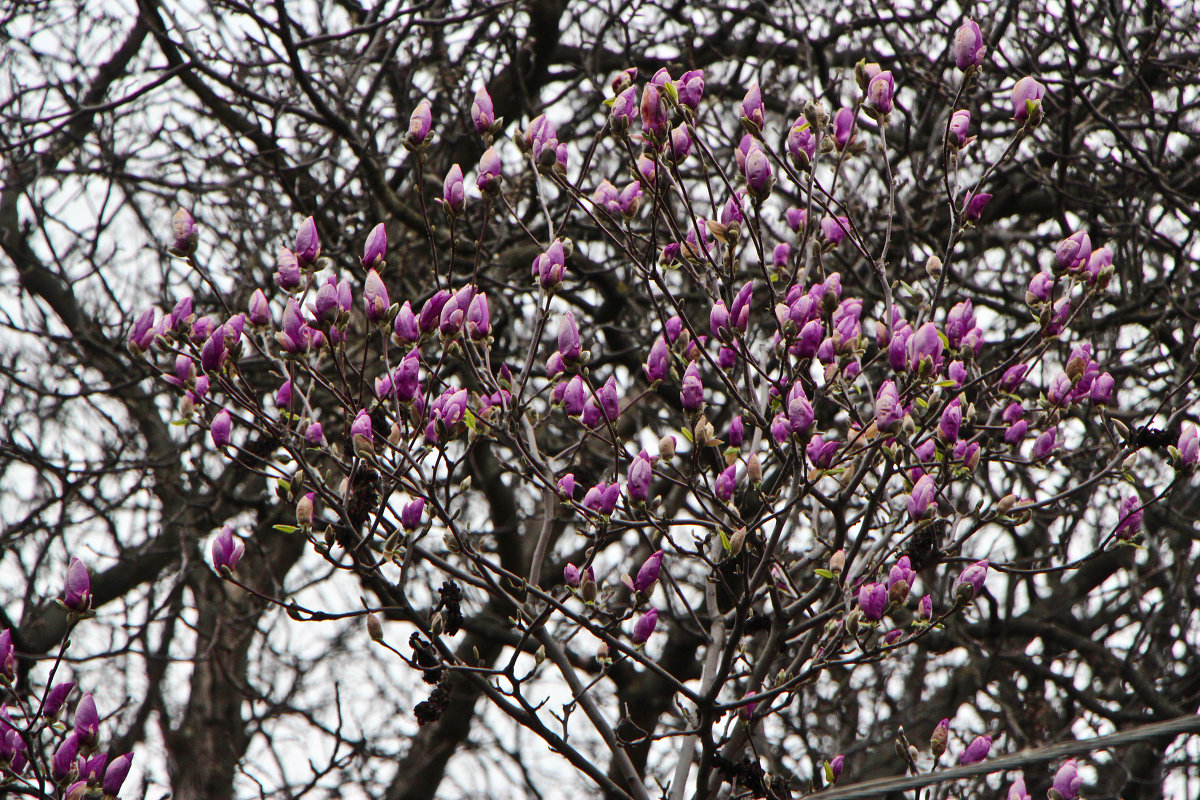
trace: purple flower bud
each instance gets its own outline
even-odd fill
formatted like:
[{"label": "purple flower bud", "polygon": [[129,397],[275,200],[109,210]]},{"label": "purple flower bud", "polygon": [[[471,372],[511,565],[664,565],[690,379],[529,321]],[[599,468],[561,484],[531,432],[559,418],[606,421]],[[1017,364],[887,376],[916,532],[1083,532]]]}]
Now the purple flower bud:
[{"label": "purple flower bud", "polygon": [[972,20],[966,19],[956,33],[954,41],[954,50],[955,62],[958,69],[964,72],[979,66],[982,62],[986,49],[982,33],[977,23]]},{"label": "purple flower bud", "polygon": [[74,722],[74,732],[77,737],[79,746],[86,748],[96,745],[99,740],[99,717],[93,696],[89,693],[84,693],[76,706]]},{"label": "purple flower bud", "polygon": [[888,597],[887,589],[883,584],[871,582],[862,586],[858,595],[858,603],[866,620],[873,622],[877,622],[881,620],[887,607]]},{"label": "purple flower bud", "polygon": [[1018,775],[1011,785],[1007,796],[1007,800],[1032,800],[1032,796],[1028,793],[1023,775]]},{"label": "purple flower bud", "polygon": [[581,582],[582,574],[578,567],[568,562],[564,567],[563,571],[564,581],[569,587],[578,588]]},{"label": "purple flower bud", "polygon": [[64,781],[68,776],[75,765],[75,761],[78,754],[79,746],[77,733],[70,732],[54,753],[51,762],[51,777],[57,782]]},{"label": "purple flower bud", "polygon": [[1040,434],[1035,441],[1032,452],[1032,458],[1036,461],[1040,461],[1046,458],[1054,450],[1056,443],[1057,429],[1052,427]]},{"label": "purple flower bud", "polygon": [[905,410],[900,401],[895,382],[888,380],[882,383],[875,399],[876,425],[880,431],[895,432],[898,428],[905,415]]},{"label": "purple flower bud", "polygon": [[[61,682],[51,688],[47,695],[42,711],[43,716],[47,719],[56,719],[63,707],[66,700],[75,686],[75,682]],[[0,662],[4,659],[0,655]],[[0,646],[0,651],[4,650]]]},{"label": "purple flower bud", "polygon": [[476,132],[482,135],[489,132],[495,121],[494,108],[492,100],[485,86],[481,87],[475,94],[471,109],[471,116]]},{"label": "purple flower bud", "polygon": [[174,254],[185,257],[196,253],[198,241],[198,230],[194,218],[186,209],[180,208],[173,214],[172,225],[173,242],[171,250]]},{"label": "purple flower bud", "polygon": [[759,84],[755,83],[748,91],[743,100],[741,106],[743,118],[752,123],[760,132],[765,124],[765,111]]},{"label": "purple flower bud", "polygon": [[1092,253],[1090,238],[1086,231],[1077,231],[1059,243],[1056,249],[1056,261],[1063,270],[1073,270],[1081,268],[1088,263]]},{"label": "purple flower bud", "polygon": [[1138,496],[1131,494],[1122,501],[1119,507],[1119,521],[1115,530],[1117,538],[1123,540],[1130,540],[1136,535],[1142,526],[1143,512]]},{"label": "purple flower bud", "polygon": [[130,348],[136,353],[148,350],[153,343],[154,337],[155,309],[151,307],[146,309],[139,315],[131,329],[127,339]]},{"label": "purple flower bud", "polygon": [[698,365],[693,361],[687,368],[682,381],[681,394],[681,403],[685,411],[692,412],[697,411],[703,402],[704,390],[699,374]]},{"label": "purple flower bud", "polygon": [[666,339],[659,335],[655,340],[648,355],[647,360],[643,367],[647,379],[652,383],[664,379],[668,374],[670,363],[670,349]]},{"label": "purple flower bud", "polygon": [[672,163],[679,164],[686,160],[690,154],[692,146],[692,140],[686,125],[681,124],[672,129],[670,136],[669,149],[669,155]]},{"label": "purple flower bud", "polygon": [[110,763],[105,771],[102,786],[105,796],[115,797],[119,795],[121,787],[127,776],[131,765],[133,753],[126,753]]},{"label": "purple flower bud", "polygon": [[598,207],[613,217],[619,216],[621,211],[619,191],[609,180],[603,179],[592,194],[592,202]]},{"label": "purple flower bud", "polygon": [[274,397],[276,408],[283,409],[290,407],[293,399],[293,387],[291,379],[284,381],[277,391]]},{"label": "purple flower bud", "polygon": [[787,150],[795,162],[802,167],[806,166],[815,158],[817,143],[810,124],[801,116],[795,121],[790,129],[786,142]]},{"label": "purple flower bud", "polygon": [[991,200],[993,195],[986,193],[974,194],[968,191],[964,196],[963,214],[964,218],[969,221],[975,222],[979,221],[985,208]]},{"label": "purple flower bud", "polygon": [[944,410],[940,418],[938,432],[943,441],[952,443],[957,442],[962,421],[962,404],[961,399],[956,397]]},{"label": "purple flower bud", "polygon": [[211,549],[213,567],[218,574],[224,575],[227,569],[231,574],[235,570],[244,552],[244,543],[238,538],[234,537],[232,528],[226,524],[214,540]]},{"label": "purple flower bud", "polygon": [[822,219],[820,224],[823,235],[829,242],[835,246],[839,245],[845,238],[850,229],[848,218],[841,216],[836,217],[826,217]]},{"label": "purple flower bud", "polygon": [[467,336],[475,341],[486,338],[492,331],[492,314],[487,305],[487,294],[481,292],[473,296],[467,309]]},{"label": "purple flower bud", "polygon": [[628,473],[628,480],[626,486],[627,495],[630,501],[636,503],[643,503],[647,501],[653,472],[648,453],[644,449],[633,460]]},{"label": "purple flower bud", "polygon": [[465,192],[463,172],[459,164],[453,164],[444,180],[442,201],[447,214],[453,217],[461,214],[465,207]]},{"label": "purple flower bud", "polygon": [[986,735],[975,738],[961,754],[958,761],[959,765],[968,765],[978,763],[986,759],[990,751],[991,743],[991,737]]},{"label": "purple flower bud", "polygon": [[325,445],[326,441],[323,432],[323,428],[320,422],[312,422],[306,429],[304,436],[306,444],[311,447],[320,447]]},{"label": "purple flower bud", "polygon": [[418,328],[421,333],[429,333],[439,327],[442,311],[452,295],[448,290],[442,289],[429,298],[422,307],[417,320]]},{"label": "purple flower bud", "polygon": [[855,125],[855,117],[853,109],[844,106],[835,113],[833,123],[834,144],[839,152],[844,150],[852,139]]},{"label": "purple flower bud", "polygon": [[383,262],[386,254],[387,240],[385,228],[383,223],[378,223],[371,231],[367,237],[361,261],[364,267],[374,270]]},{"label": "purple flower bud", "polygon": [[929,361],[932,371],[936,373],[942,362],[943,343],[934,323],[927,322],[919,328],[909,340],[907,344],[910,368],[915,371],[919,370],[923,362]]},{"label": "purple flower bud", "polygon": [[16,665],[14,648],[11,639],[11,631],[7,628],[0,632],[0,677],[5,679],[10,683],[15,680],[16,674]]},{"label": "purple flower bud", "polygon": [[1020,123],[1037,125],[1041,118],[1041,101],[1045,94],[1046,87],[1028,75],[1017,81],[1013,88],[1011,97],[1014,114],[1013,120]]},{"label": "purple flower bud", "polygon": [[737,479],[737,466],[735,464],[727,467],[718,475],[714,485],[714,493],[717,499],[724,503],[730,502],[736,489]]},{"label": "purple flower bud", "polygon": [[579,329],[572,313],[568,311],[560,317],[557,337],[558,349],[564,360],[569,363],[577,361],[581,357],[582,351]]},{"label": "purple flower bud", "polygon": [[81,758],[79,762],[79,774],[80,778],[86,781],[88,785],[93,786],[99,783],[104,772],[108,757],[106,753],[94,754],[89,758]]},{"label": "purple flower bud", "polygon": [[1180,461],[1185,467],[1194,468],[1200,460],[1200,431],[1194,424],[1185,424],[1181,430],[1177,444]]},{"label": "purple flower bud", "polygon": [[566,384],[563,396],[564,409],[568,416],[578,416],[583,413],[586,402],[589,398],[588,389],[581,376],[575,374]]},{"label": "purple flower bud", "polygon": [[916,572],[912,569],[910,560],[908,556],[903,556],[898,559],[896,564],[890,569],[887,585],[889,590],[898,583],[903,582],[910,588],[916,578]]},{"label": "purple flower bud", "polygon": [[797,380],[789,391],[787,399],[786,410],[792,433],[803,434],[810,428],[815,418],[814,410],[804,390],[801,382]]},{"label": "purple flower bud", "polygon": [[697,111],[705,87],[704,70],[696,69],[684,73],[676,83],[678,98],[680,105],[690,108],[693,112]]},{"label": "purple flower bud", "polygon": [[757,146],[751,149],[747,155],[745,166],[745,175],[751,194],[760,202],[769,196],[774,182],[773,174],[770,162],[765,153]]},{"label": "purple flower bud", "polygon": [[657,580],[660,572],[661,565],[664,555],[664,551],[660,549],[647,558],[638,571],[633,584],[635,591],[646,593],[654,584]]},{"label": "purple flower bud", "polygon": [[1075,760],[1071,759],[1064,763],[1056,772],[1053,780],[1052,787],[1063,800],[1075,800],[1078,796],[1082,783],[1082,779],[1078,774]]},{"label": "purple flower bud", "polygon": [[223,409],[214,416],[210,425],[210,433],[214,446],[219,448],[229,444],[231,440],[232,421],[229,412]]},{"label": "purple flower bud", "polygon": [[620,399],[615,376],[611,376],[597,392],[600,407],[608,421],[616,422],[620,415]]},{"label": "purple flower bud", "polygon": [[721,340],[729,335],[729,325],[730,317],[728,309],[723,301],[718,301],[713,305],[710,315],[710,330],[715,339]]},{"label": "purple flower bud", "polygon": [[353,445],[356,453],[361,453],[373,452],[374,444],[372,422],[369,413],[364,409],[360,409],[351,425],[350,431]]},{"label": "purple flower bud", "polygon": [[948,128],[948,143],[957,149],[961,149],[973,140],[968,136],[970,121],[970,112],[965,109],[955,110],[951,117]]},{"label": "purple flower bud", "polygon": [[936,497],[937,489],[936,484],[932,476],[925,474],[916,483],[906,502],[910,516],[915,522],[924,518],[933,504]]},{"label": "purple flower bud", "polygon": [[956,594],[964,600],[969,600],[977,596],[982,589],[986,579],[989,564],[989,560],[985,559],[974,563],[964,569],[957,580],[955,588]]},{"label": "purple flower bud", "polygon": [[315,263],[320,254],[321,246],[314,218],[309,215],[301,225],[296,236],[295,257],[300,267],[307,267]]},{"label": "purple flower bud", "polygon": [[813,436],[806,448],[806,453],[814,468],[824,469],[829,467],[839,446],[839,442],[835,440],[825,440],[820,436]]},{"label": "purple flower bud", "polygon": [[64,584],[63,604],[70,610],[76,612],[84,612],[91,607],[90,575],[86,567],[79,558],[73,557],[68,567]]},{"label": "purple flower bud", "polygon": [[366,315],[369,322],[374,323],[379,321],[385,317],[390,306],[390,302],[386,288],[375,269],[371,269],[366,277],[363,296]]},{"label": "purple flower bud", "polygon": [[486,197],[494,197],[499,191],[502,180],[502,161],[494,148],[489,147],[480,158],[477,174],[476,185],[481,194]]},{"label": "purple flower bud", "polygon": [[634,645],[641,645],[645,643],[654,631],[657,625],[658,613],[656,609],[651,608],[635,622],[632,638]]},{"label": "purple flower bud", "polygon": [[735,447],[741,447],[744,442],[744,423],[741,415],[736,415],[731,421],[729,427],[727,436],[730,446]]},{"label": "purple flower bud", "polygon": [[1025,375],[1029,368],[1027,364],[1016,364],[1005,371],[999,383],[999,387],[1002,391],[1009,392],[1013,392],[1023,381]]},{"label": "purple flower bud", "polygon": [[611,124],[615,132],[619,135],[627,131],[632,124],[634,116],[638,111],[636,86],[630,85],[618,94],[613,103],[611,111]]},{"label": "purple flower bud", "polygon": [[401,511],[401,523],[405,530],[411,532],[416,530],[420,526],[425,506],[425,500],[421,497],[417,497],[405,505]]},{"label": "purple flower bud", "polygon": [[839,754],[830,761],[830,770],[832,777],[832,783],[836,783],[843,771],[844,765],[844,755]]},{"label": "purple flower bud", "polygon": [[[1109,247],[1101,247],[1094,250],[1088,260],[1085,270],[1089,284],[1094,284],[1101,279],[1102,273],[1110,274],[1114,255]],[[1107,285],[1107,280],[1103,280],[1102,285]]]},{"label": "purple flower bud", "polygon": [[641,96],[640,110],[643,129],[643,133],[651,140],[661,140],[667,131],[668,119],[666,107],[660,96],[658,89],[652,83],[646,85]]},{"label": "purple flower bud", "polygon": [[894,80],[891,71],[881,71],[870,79],[866,92],[867,101],[879,114],[886,116],[893,110]]},{"label": "purple flower bud", "polygon": [[919,618],[925,622],[929,622],[932,618],[932,600],[931,595],[927,594],[921,598],[919,605]]},{"label": "purple flower bud", "polygon": [[406,143],[411,147],[417,147],[425,143],[429,135],[432,124],[431,106],[427,100],[421,100],[412,113],[406,137]]}]

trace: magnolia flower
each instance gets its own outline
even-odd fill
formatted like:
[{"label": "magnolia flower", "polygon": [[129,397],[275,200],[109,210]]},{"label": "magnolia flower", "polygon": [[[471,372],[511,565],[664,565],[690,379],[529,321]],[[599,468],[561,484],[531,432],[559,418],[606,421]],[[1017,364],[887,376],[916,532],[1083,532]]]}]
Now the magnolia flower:
[{"label": "magnolia flower", "polygon": [[992,741],[990,736],[984,735],[975,738],[962,753],[959,758],[959,765],[965,765],[976,764],[986,759],[990,751]]},{"label": "magnolia flower", "polygon": [[70,610],[76,612],[86,611],[91,606],[90,575],[86,567],[79,558],[72,558],[67,571],[64,586],[63,604]]},{"label": "magnolia flower", "polygon": [[980,65],[986,52],[986,48],[980,28],[973,20],[966,19],[956,33],[954,41],[954,52],[956,67],[961,71],[966,72]]}]

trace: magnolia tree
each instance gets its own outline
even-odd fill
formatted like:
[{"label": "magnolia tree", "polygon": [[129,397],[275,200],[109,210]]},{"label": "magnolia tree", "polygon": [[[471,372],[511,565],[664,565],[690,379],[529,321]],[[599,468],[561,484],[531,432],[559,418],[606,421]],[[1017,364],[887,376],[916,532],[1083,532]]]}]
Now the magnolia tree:
[{"label": "magnolia tree", "polygon": [[[5,597],[0,641],[0,781],[13,795],[76,800],[172,791],[177,797],[436,796],[783,797],[1156,797],[1196,793],[1200,694],[1195,323],[1196,91],[1180,69],[1196,32],[1152,15],[1134,57],[1104,11],[1065,9],[1072,35],[1043,34],[1041,51],[1007,20],[917,18],[900,48],[876,19],[835,78],[823,46],[806,50],[825,81],[794,88],[796,51],[781,34],[755,71],[724,60],[721,48],[682,49],[638,65],[581,52],[585,22],[560,42],[561,8],[418,23],[443,35],[442,56],[489,71],[488,25],[511,24],[595,81],[590,92],[535,99],[570,78],[550,75],[543,50],[515,50],[510,71],[408,94],[388,69],[397,52],[380,33],[417,21],[349,11],[347,21],[245,16],[268,42],[243,61],[204,63],[208,48],[162,8],[142,2],[130,36],[99,72],[84,114],[47,115],[10,143],[50,169],[90,133],[110,92],[144,124],[155,111],[137,103],[177,80],[199,104],[167,119],[225,131],[258,153],[241,167],[198,166],[225,186],[189,177],[187,202],[141,175],[109,178],[132,198],[116,220],[99,210],[90,241],[103,244],[134,210],[159,236],[155,301],[146,306],[148,277],[84,255],[63,231],[10,225],[53,196],[19,160],[7,168],[2,244],[19,277],[5,364],[14,389],[6,404]],[[340,84],[388,89],[405,112],[369,120]],[[108,295],[90,300],[48,256],[61,240]],[[83,214],[97,184],[82,166],[79,196],[54,200],[55,218]],[[129,156],[155,161],[169,189],[192,155],[153,152]],[[368,39],[370,59],[337,64],[327,42]],[[369,203],[333,189],[343,157]],[[1088,43],[1136,75],[1114,76],[1089,63]],[[262,92],[287,69],[293,98],[278,105]],[[263,186],[287,187],[289,212],[263,206]],[[1174,128],[1157,139],[1151,124],[1165,102]],[[267,126],[246,111],[256,106],[284,115]]]}]

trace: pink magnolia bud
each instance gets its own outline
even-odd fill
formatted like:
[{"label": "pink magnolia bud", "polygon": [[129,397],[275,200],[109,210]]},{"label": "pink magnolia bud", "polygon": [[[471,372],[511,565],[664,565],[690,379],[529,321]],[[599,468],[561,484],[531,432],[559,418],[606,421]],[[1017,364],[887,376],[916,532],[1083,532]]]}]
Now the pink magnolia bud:
[{"label": "pink magnolia bud", "polygon": [[893,110],[894,80],[891,71],[881,71],[870,80],[866,92],[867,102],[881,115],[885,117]]},{"label": "pink magnolia bud", "polygon": [[743,118],[751,123],[755,129],[761,131],[765,124],[765,113],[760,86],[756,82],[748,91],[743,100],[741,106]]},{"label": "pink magnolia bud", "polygon": [[988,560],[984,559],[973,564],[964,569],[957,580],[955,588],[956,595],[963,600],[971,600],[982,590],[987,574],[989,564]]},{"label": "pink magnolia bud", "polygon": [[386,288],[375,269],[370,269],[365,281],[363,297],[366,316],[369,322],[374,323],[384,319],[390,307],[390,302]]},{"label": "pink magnolia bud", "polygon": [[973,20],[966,19],[956,33],[954,41],[954,50],[955,62],[958,69],[965,72],[980,66],[986,51],[983,36],[979,27]]},{"label": "pink magnolia bud", "polygon": [[179,208],[174,214],[172,222],[173,243],[170,249],[173,254],[186,257],[196,253],[198,241],[198,228],[192,215],[185,209]]},{"label": "pink magnolia bud", "polygon": [[74,721],[74,732],[78,739],[79,746],[85,748],[92,747],[98,743],[99,737],[99,717],[93,696],[89,693],[84,693],[76,706]]},{"label": "pink magnolia bud", "polygon": [[635,645],[642,645],[647,641],[656,628],[658,617],[657,609],[651,608],[637,620],[634,626],[632,640]]},{"label": "pink magnolia bud", "polygon": [[932,596],[926,593],[921,599],[919,603],[918,614],[920,620],[924,622],[929,622],[932,618]]},{"label": "pink magnolia bud", "polygon": [[119,795],[121,787],[130,770],[133,754],[128,752],[109,763],[105,772],[102,787],[104,795],[108,797],[115,797]]},{"label": "pink magnolia bud", "polygon": [[386,231],[383,223],[379,223],[369,233],[365,243],[361,261],[364,267],[371,269],[377,268],[383,261],[386,255],[387,241]]},{"label": "pink magnolia bud", "polygon": [[975,738],[961,754],[958,763],[961,765],[966,765],[978,763],[986,759],[990,751],[992,741],[990,736],[985,735]]},{"label": "pink magnolia bud", "polygon": [[1045,94],[1047,88],[1032,77],[1026,76],[1017,81],[1012,91],[1011,99],[1014,113],[1013,120],[1028,126],[1035,126],[1040,123],[1042,115],[1041,101]]},{"label": "pink magnolia bud", "polygon": [[974,194],[968,191],[964,197],[963,212],[963,216],[966,220],[974,222],[980,221],[983,211],[991,200],[993,195],[986,193]]},{"label": "pink magnolia bud", "polygon": [[699,409],[703,401],[704,391],[703,384],[700,378],[697,362],[692,362],[687,368],[683,378],[681,392],[681,403],[685,411],[693,412]]},{"label": "pink magnolia bud", "polygon": [[582,351],[579,329],[573,314],[569,311],[563,314],[560,318],[557,337],[558,345],[558,350],[564,360],[569,363],[577,361],[581,357]]},{"label": "pink magnolia bud", "polygon": [[961,399],[956,397],[943,411],[939,422],[938,433],[940,438],[947,443],[957,442],[962,421],[962,404]]},{"label": "pink magnolia bud", "polygon": [[1118,539],[1129,540],[1133,538],[1141,528],[1143,519],[1143,511],[1138,496],[1131,494],[1122,501],[1118,509],[1119,519],[1115,532]]},{"label": "pink magnolia bud", "polygon": [[276,262],[276,271],[273,275],[277,285],[286,291],[290,291],[298,287],[301,282],[301,270],[296,255],[286,248],[281,247]]},{"label": "pink magnolia bud", "polygon": [[1041,461],[1048,457],[1055,448],[1057,432],[1057,428],[1051,427],[1039,435],[1035,441],[1032,452],[1032,458],[1036,461]]},{"label": "pink magnolia bud", "polygon": [[961,149],[972,141],[968,134],[971,116],[969,110],[961,109],[953,112],[948,128],[948,144],[957,149]]},{"label": "pink magnolia bud", "polygon": [[622,135],[629,129],[638,110],[636,87],[630,85],[618,94],[613,103],[611,110],[611,124],[613,129],[618,135]]},{"label": "pink magnolia bud", "polygon": [[482,134],[489,133],[495,122],[494,108],[492,100],[485,86],[481,87],[475,94],[471,109],[472,120],[477,133]]},{"label": "pink magnolia bud", "polygon": [[802,169],[807,167],[816,156],[817,142],[811,126],[804,118],[800,117],[794,122],[789,130],[786,145],[788,151],[796,165]]},{"label": "pink magnolia bud", "polygon": [[304,220],[299,229],[296,236],[295,257],[300,267],[304,268],[314,264],[320,254],[321,246],[314,218],[310,216]]},{"label": "pink magnolia bud", "polygon": [[933,505],[937,492],[937,486],[932,476],[925,474],[916,483],[906,502],[910,516],[915,521],[923,519]]},{"label": "pink magnolia bud", "polygon": [[643,129],[644,134],[649,138],[656,141],[662,140],[667,131],[668,119],[666,107],[660,96],[659,90],[652,83],[646,85],[641,96],[640,110]]},{"label": "pink magnolia bud", "polygon": [[1007,796],[1007,800],[1032,800],[1032,796],[1028,793],[1023,775],[1018,775],[1011,785]]},{"label": "pink magnolia bud", "polygon": [[481,157],[479,162],[476,183],[477,188],[484,197],[493,197],[499,193],[501,183],[503,179],[501,159],[494,148],[489,147]]},{"label": "pink magnolia bud", "polygon": [[832,245],[837,246],[843,241],[850,229],[848,218],[841,216],[836,217],[826,217],[821,220],[821,230],[824,236]]},{"label": "pink magnolia bud", "polygon": [[680,105],[690,109],[694,114],[698,109],[699,103],[702,98],[705,86],[704,74],[703,70],[695,69],[684,73],[676,83],[676,89]]},{"label": "pink magnolia bud", "polygon": [[1092,254],[1092,248],[1090,238],[1086,231],[1077,231],[1059,243],[1056,249],[1056,260],[1059,266],[1064,270],[1072,271],[1081,268],[1087,264]]},{"label": "pink magnolia bud", "polygon": [[881,431],[896,432],[899,428],[900,423],[905,416],[905,411],[900,401],[896,386],[892,380],[882,382],[875,401],[875,419],[877,428]]},{"label": "pink magnolia bud", "polygon": [[750,193],[760,202],[764,200],[770,195],[774,180],[773,173],[769,159],[761,149],[756,146],[751,149],[747,155],[745,166],[745,175]]},{"label": "pink magnolia bud", "polygon": [[1075,800],[1078,796],[1082,783],[1082,779],[1078,774],[1075,759],[1066,761],[1056,772],[1052,784],[1052,790],[1056,791],[1062,800]]},{"label": "pink magnolia bud", "polygon": [[855,117],[853,109],[844,106],[835,113],[833,124],[834,143],[838,151],[843,151],[852,140],[855,126]]},{"label": "pink magnolia bud", "polygon": [[879,622],[882,618],[887,607],[888,593],[886,587],[880,583],[868,583],[861,587],[858,596],[858,603],[865,619],[871,622]]},{"label": "pink magnolia bud", "polygon": [[211,549],[213,566],[218,574],[225,575],[227,570],[230,574],[236,570],[238,564],[244,553],[244,545],[240,539],[235,537],[231,527],[226,524],[214,540]]},{"label": "pink magnolia bud", "polygon": [[[943,718],[935,727],[930,739],[930,750],[935,759],[939,759],[945,753],[948,741],[949,729],[949,718]],[[929,598],[926,596],[922,602],[924,605],[924,600]]]},{"label": "pink magnolia bud", "polygon": [[658,579],[664,555],[664,551],[660,549],[647,558],[640,568],[633,582],[633,586],[636,591],[646,593]]},{"label": "pink magnolia bud", "polygon": [[737,467],[734,463],[723,470],[717,478],[714,485],[714,493],[717,499],[723,503],[727,503],[731,501],[736,488],[737,480]]},{"label": "pink magnolia bud", "polygon": [[1200,460],[1200,431],[1194,424],[1186,424],[1182,427],[1176,448],[1179,452],[1179,460],[1182,465],[1188,468],[1194,468]]},{"label": "pink magnolia bud", "polygon": [[231,440],[232,421],[228,410],[222,409],[214,417],[210,425],[210,433],[214,446],[219,448],[229,444]]},{"label": "pink magnolia bud", "polygon": [[405,141],[406,147],[415,148],[425,144],[431,130],[432,120],[431,108],[428,100],[421,100],[412,113]]},{"label": "pink magnolia bud", "polygon": [[[647,501],[653,472],[648,453],[644,449],[634,458],[629,470],[626,488],[627,496],[631,502],[642,503]],[[661,561],[661,550],[659,554]]]},{"label": "pink magnolia bud", "polygon": [[582,574],[578,567],[568,562],[564,567],[563,571],[564,581],[569,587],[578,588],[581,582]]},{"label": "pink magnolia bud", "polygon": [[460,215],[465,207],[465,190],[463,173],[461,167],[455,163],[448,172],[444,181],[442,203],[447,214],[452,217]]}]

